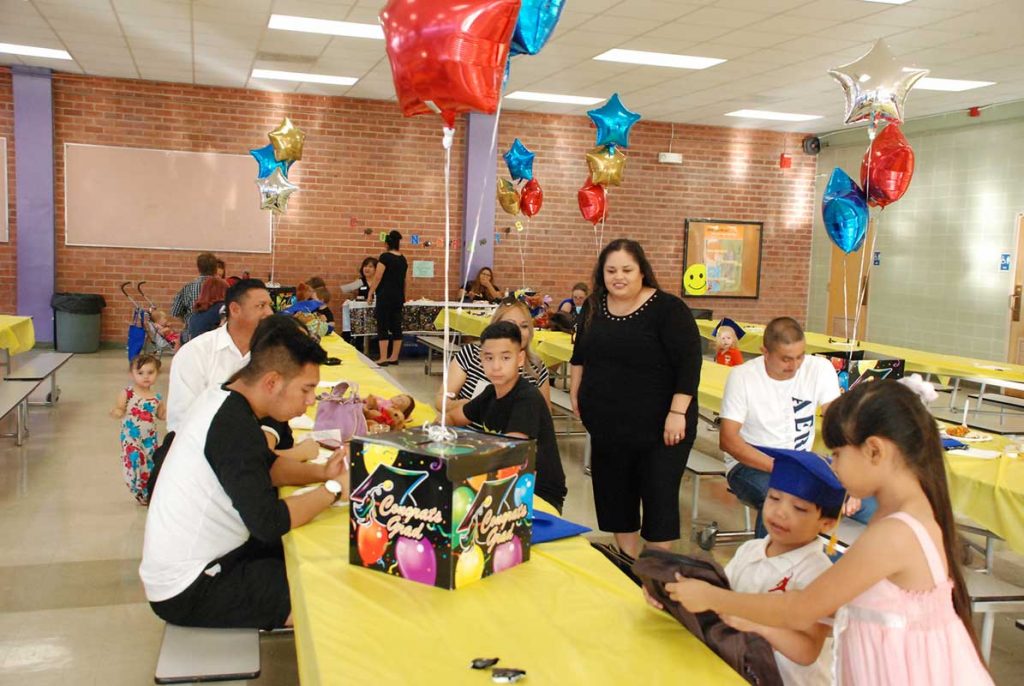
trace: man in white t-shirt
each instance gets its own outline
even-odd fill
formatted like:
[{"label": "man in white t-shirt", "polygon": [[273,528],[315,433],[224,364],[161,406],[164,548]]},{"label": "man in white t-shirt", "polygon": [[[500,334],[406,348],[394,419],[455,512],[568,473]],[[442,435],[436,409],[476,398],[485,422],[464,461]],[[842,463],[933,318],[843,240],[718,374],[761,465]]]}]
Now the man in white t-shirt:
[{"label": "man in white t-shirt", "polygon": [[765,330],[761,356],[732,369],[726,383],[721,412],[720,447],[726,454],[727,479],[731,489],[740,500],[758,509],[756,531],[759,538],[766,536],[761,513],[773,463],[772,459],[753,446],[760,445],[772,448],[811,451],[815,437],[815,419],[817,410],[841,395],[836,370],[826,358],[805,355],[804,331],[793,318],[779,317],[770,321]]},{"label": "man in white t-shirt", "polygon": [[225,299],[227,321],[225,325],[196,337],[183,346],[174,356],[171,367],[167,405],[167,433],[175,431],[182,425],[190,408],[203,391],[212,386],[219,386],[249,362],[250,340],[259,322],[273,313],[270,295],[262,281],[255,279],[242,279],[228,289]]}]

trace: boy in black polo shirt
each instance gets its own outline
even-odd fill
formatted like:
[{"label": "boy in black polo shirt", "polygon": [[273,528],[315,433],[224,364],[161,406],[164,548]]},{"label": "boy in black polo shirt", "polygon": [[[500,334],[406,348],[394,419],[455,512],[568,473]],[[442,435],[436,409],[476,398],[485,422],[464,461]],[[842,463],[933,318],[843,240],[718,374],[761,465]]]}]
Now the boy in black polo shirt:
[{"label": "boy in black polo shirt", "polygon": [[481,394],[464,405],[448,410],[448,422],[455,426],[465,426],[472,422],[483,426],[486,431],[522,439],[533,439],[537,441],[536,481],[535,494],[561,511],[566,493],[565,476],[558,449],[551,415],[541,393],[518,373],[526,361],[519,328],[514,322],[503,321],[488,326],[480,336],[481,360],[485,375],[491,383]]}]

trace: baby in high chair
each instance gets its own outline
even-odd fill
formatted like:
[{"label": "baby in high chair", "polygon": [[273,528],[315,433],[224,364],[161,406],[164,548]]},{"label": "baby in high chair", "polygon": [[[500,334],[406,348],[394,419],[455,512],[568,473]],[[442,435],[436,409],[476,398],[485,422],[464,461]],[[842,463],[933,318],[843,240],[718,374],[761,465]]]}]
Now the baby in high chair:
[{"label": "baby in high chair", "polygon": [[728,366],[737,366],[743,363],[743,357],[741,352],[738,348],[738,341],[745,335],[745,331],[734,321],[729,318],[723,318],[712,332],[716,341],[716,363]]}]

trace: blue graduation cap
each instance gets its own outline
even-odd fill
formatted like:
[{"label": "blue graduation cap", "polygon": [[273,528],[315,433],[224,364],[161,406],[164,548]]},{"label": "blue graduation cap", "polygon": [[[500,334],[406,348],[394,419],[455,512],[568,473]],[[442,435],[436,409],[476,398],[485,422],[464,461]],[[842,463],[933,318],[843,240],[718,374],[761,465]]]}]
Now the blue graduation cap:
[{"label": "blue graduation cap", "polygon": [[774,463],[769,483],[769,488],[774,488],[815,504],[827,511],[840,508],[844,502],[845,490],[825,459],[813,452],[755,446],[761,452],[774,459]]},{"label": "blue graduation cap", "polygon": [[744,330],[740,325],[730,318],[726,317],[727,318],[722,318],[712,331],[712,336],[717,336],[718,331],[721,326],[727,326],[733,329],[736,335],[737,341],[743,338],[745,334]]},{"label": "blue graduation cap", "polygon": [[579,535],[591,531],[589,528],[547,513],[536,510],[534,514],[532,528],[532,541],[534,545]]}]

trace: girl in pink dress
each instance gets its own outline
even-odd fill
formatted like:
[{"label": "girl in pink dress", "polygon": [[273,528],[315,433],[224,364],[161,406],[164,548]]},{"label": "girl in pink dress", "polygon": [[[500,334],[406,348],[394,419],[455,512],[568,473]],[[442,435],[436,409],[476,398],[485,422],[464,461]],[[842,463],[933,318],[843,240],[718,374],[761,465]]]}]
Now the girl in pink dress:
[{"label": "girl in pink dress", "polygon": [[941,443],[935,422],[915,392],[896,381],[880,381],[859,385],[830,404],[823,421],[823,437],[833,454],[833,467],[851,498],[876,497],[879,507],[867,529],[840,560],[803,590],[779,594],[738,594],[697,581],[683,579],[667,586],[673,598],[693,612],[712,610],[721,614],[737,615],[765,625],[805,630],[835,613],[836,683],[845,686],[984,686],[993,682],[977,650],[964,578],[955,561],[956,534],[944,467]]}]

